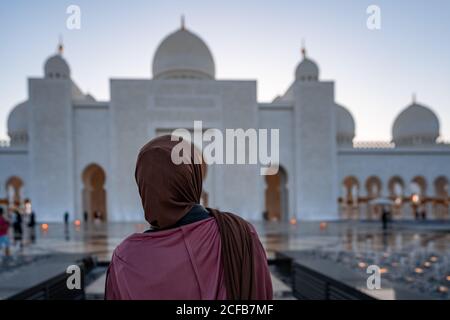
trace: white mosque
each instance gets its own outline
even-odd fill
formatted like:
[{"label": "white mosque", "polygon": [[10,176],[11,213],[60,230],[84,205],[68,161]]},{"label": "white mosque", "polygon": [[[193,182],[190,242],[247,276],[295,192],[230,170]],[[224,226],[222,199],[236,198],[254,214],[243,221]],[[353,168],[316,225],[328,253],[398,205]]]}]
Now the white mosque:
[{"label": "white mosque", "polygon": [[334,81],[321,81],[318,65],[305,54],[295,70],[292,83],[285,93],[270,103],[257,103],[256,81],[216,80],[213,55],[203,40],[183,26],[161,41],[153,59],[153,75],[147,79],[110,79],[110,101],[98,101],[90,95],[82,92],[72,79],[69,65],[62,55],[62,48],[45,62],[43,77],[28,79],[28,99],[12,109],[8,119],[9,142],[0,143],[0,204],[12,208],[22,208],[30,202],[40,221],[61,221],[63,213],[67,211],[80,219],[86,211],[91,219],[96,211],[104,221],[136,221],[144,219],[134,177],[135,160],[140,147],[153,137],[181,128],[192,129],[195,120],[202,120],[204,127],[224,129],[229,128],[276,128],[280,130],[280,171],[275,175],[261,176],[257,165],[210,165],[205,180],[205,190],[202,201],[209,206],[235,212],[251,220],[267,219],[294,222],[300,220],[377,219],[380,209],[377,200],[392,204],[394,219],[413,219],[417,213],[426,212],[428,219],[449,219],[450,145],[443,142],[438,118],[430,108],[414,101],[399,114],[392,125],[392,140],[383,142],[354,142],[355,122],[349,111],[334,101]]}]

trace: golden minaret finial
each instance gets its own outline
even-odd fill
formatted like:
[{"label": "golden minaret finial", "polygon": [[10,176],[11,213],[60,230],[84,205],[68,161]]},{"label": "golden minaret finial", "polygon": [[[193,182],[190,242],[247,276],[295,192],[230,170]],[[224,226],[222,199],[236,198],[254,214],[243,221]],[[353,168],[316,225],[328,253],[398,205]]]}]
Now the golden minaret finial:
[{"label": "golden minaret finial", "polygon": [[62,55],[64,50],[63,39],[62,41],[62,36],[59,37],[58,48],[58,54]]},{"label": "golden minaret finial", "polygon": [[301,51],[303,58],[306,58],[306,51],[305,40],[303,39],[302,38]]}]

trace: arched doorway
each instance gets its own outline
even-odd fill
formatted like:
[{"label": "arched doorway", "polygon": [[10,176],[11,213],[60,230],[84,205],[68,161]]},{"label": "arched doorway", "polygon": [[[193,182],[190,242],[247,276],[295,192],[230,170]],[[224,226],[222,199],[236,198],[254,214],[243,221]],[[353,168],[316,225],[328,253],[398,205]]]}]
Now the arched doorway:
[{"label": "arched doorway", "polygon": [[402,178],[398,176],[391,177],[388,183],[389,194],[390,198],[392,198],[394,202],[393,211],[393,216],[396,217],[401,217],[403,214],[403,207],[405,192],[405,186],[404,182]]},{"label": "arched doorway", "polygon": [[91,164],[85,168],[82,174],[83,188],[82,194],[83,212],[87,212],[89,219],[94,219],[95,215],[102,220],[105,221],[107,217],[106,202],[106,192],[104,188],[106,177],[104,170],[97,164]]},{"label": "arched doorway", "polygon": [[421,176],[417,176],[412,179],[410,187],[411,191],[411,195],[417,194],[417,195],[421,197],[425,197],[426,195],[427,184],[425,178]]},{"label": "arched doorway", "polygon": [[419,215],[426,216],[427,210],[425,201],[426,195],[427,183],[425,178],[421,176],[417,176],[412,179],[410,184],[411,198],[411,208],[413,217],[417,219],[421,217]]},{"label": "arched doorway", "polygon": [[366,181],[366,189],[368,197],[368,198],[372,199],[380,197],[382,192],[382,183],[380,178],[376,176],[370,176]]},{"label": "arched doorway", "polygon": [[381,213],[381,208],[380,206],[371,204],[371,200],[378,198],[382,196],[382,182],[380,178],[376,176],[370,176],[366,181],[365,188],[366,186],[367,198],[367,218],[369,219],[378,217]]},{"label": "arched doorway", "polygon": [[343,181],[343,194],[342,201],[343,217],[347,219],[359,218],[359,182],[357,178],[353,176],[347,176]]},{"label": "arched doorway", "polygon": [[265,178],[266,183],[265,196],[265,206],[264,219],[271,221],[280,221],[288,217],[288,199],[287,178],[287,174],[283,167],[279,167],[278,172],[273,175],[266,175]]},{"label": "arched doorway", "polygon": [[5,188],[7,192],[7,199],[9,207],[13,209],[18,208],[20,207],[24,199],[23,198],[23,190],[24,184],[22,179],[16,176],[12,176],[7,180]]},{"label": "arched doorway", "polygon": [[444,219],[448,218],[449,212],[449,183],[448,179],[444,176],[440,176],[435,179],[434,183],[435,191],[435,195],[436,197],[434,203],[434,214],[436,218],[440,219]]}]

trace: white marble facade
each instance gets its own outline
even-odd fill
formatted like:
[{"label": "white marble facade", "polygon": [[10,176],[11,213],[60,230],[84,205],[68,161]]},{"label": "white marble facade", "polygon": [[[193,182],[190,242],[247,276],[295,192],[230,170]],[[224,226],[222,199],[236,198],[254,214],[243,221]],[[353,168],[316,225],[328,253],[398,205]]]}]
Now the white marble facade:
[{"label": "white marble facade", "polygon": [[[28,99],[11,110],[8,120],[9,143],[0,146],[0,197],[10,201],[30,199],[40,221],[60,221],[65,210],[80,219],[87,206],[93,206],[85,198],[94,188],[103,190],[95,196],[96,201],[104,201],[103,218],[109,221],[139,221],[143,217],[134,177],[134,168],[138,149],[151,138],[178,128],[192,128],[194,120],[202,120],[205,128],[280,128],[280,162],[283,188],[281,220],[303,219],[314,220],[348,218],[342,208],[353,207],[357,201],[376,196],[407,197],[420,192],[420,199],[439,198],[448,203],[448,179],[450,175],[450,146],[440,141],[439,120],[431,110],[415,101],[402,112],[394,122],[392,142],[376,143],[354,143],[355,125],[351,113],[334,101],[334,81],[320,81],[318,65],[305,54],[295,71],[293,82],[284,95],[276,98],[272,103],[257,103],[256,81],[220,80],[215,79],[215,61],[205,42],[183,27],[163,39],[154,56],[152,77],[143,80],[110,79],[110,101],[97,101],[90,95],[82,93],[71,78],[70,67],[60,51],[45,62],[43,78],[28,78]],[[258,165],[209,165],[205,184],[208,205],[235,212],[249,219],[262,219],[266,204],[266,177],[260,175]]]}]

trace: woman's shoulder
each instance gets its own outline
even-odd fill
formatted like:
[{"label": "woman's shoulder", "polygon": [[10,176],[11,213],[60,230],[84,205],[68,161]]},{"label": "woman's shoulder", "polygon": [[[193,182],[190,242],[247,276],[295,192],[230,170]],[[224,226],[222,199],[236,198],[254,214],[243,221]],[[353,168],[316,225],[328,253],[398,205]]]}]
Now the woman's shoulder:
[{"label": "woman's shoulder", "polygon": [[251,234],[257,235],[256,228],[253,226],[254,225],[239,215],[238,214],[226,211],[220,211],[216,209],[207,208],[209,212],[210,211],[213,217],[217,218],[216,219],[220,217],[224,217],[225,219],[229,219],[234,221],[240,224],[245,225],[247,226]]},{"label": "woman's shoulder", "polygon": [[215,222],[211,217],[200,221],[170,229],[150,232],[134,233],[130,235],[120,242],[120,243],[115,249],[113,253],[113,257],[116,256],[121,257],[128,256],[132,252],[136,253],[141,250],[148,251],[149,248],[153,246],[160,248],[168,245],[173,246],[174,243],[182,243],[175,240],[177,236],[183,238],[183,234],[182,230],[187,231],[192,231],[195,229],[204,227],[208,228]]}]

